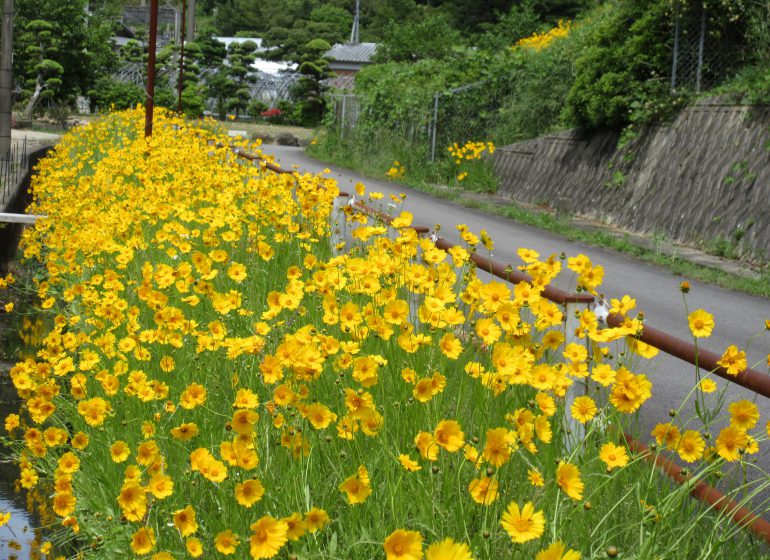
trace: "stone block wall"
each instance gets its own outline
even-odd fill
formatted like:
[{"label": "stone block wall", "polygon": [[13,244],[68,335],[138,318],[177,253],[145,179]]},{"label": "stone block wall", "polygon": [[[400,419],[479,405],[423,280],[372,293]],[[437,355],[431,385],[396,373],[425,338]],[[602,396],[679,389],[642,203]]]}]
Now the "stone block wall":
[{"label": "stone block wall", "polygon": [[663,235],[669,240],[706,248],[719,245],[747,258],[770,260],[770,107],[729,106],[712,99],[684,110],[671,125],[651,128],[621,149],[617,149],[618,133],[605,132],[584,136],[577,131],[567,131],[497,148],[494,158],[495,171],[501,178],[499,194],[524,203],[567,207],[570,211],[639,233]]}]

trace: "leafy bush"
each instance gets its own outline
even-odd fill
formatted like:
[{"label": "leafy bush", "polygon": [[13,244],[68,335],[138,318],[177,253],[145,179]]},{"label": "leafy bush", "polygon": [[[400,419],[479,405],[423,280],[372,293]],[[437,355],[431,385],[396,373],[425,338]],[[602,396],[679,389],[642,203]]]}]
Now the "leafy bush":
[{"label": "leafy bush", "polygon": [[649,120],[666,111],[670,85],[666,77],[670,59],[672,34],[670,9],[668,0],[656,0],[652,2],[611,2],[593,14],[596,19],[588,24],[587,39],[574,62],[575,78],[568,94],[565,115],[567,120],[587,129],[621,128],[628,124],[631,105],[635,100],[641,103],[649,114]]},{"label": "leafy bush", "polygon": [[441,14],[437,14],[414,23],[392,22],[386,30],[384,38],[379,44],[373,61],[378,63],[391,62],[412,62],[425,59],[442,59],[451,57],[454,48],[463,44],[463,40],[459,32],[452,26],[447,17]]},{"label": "leafy bush", "polygon": [[146,98],[143,88],[134,84],[130,83],[119,82],[111,78],[103,77],[98,80],[94,86],[88,93],[94,107],[101,111],[107,111],[113,108],[117,110],[121,110],[130,108],[144,102]]}]

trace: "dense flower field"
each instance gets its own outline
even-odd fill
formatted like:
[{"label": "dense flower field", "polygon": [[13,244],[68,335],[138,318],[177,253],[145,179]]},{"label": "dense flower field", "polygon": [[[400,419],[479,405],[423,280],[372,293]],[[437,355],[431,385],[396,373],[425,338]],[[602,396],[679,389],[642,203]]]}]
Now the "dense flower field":
[{"label": "dense flower field", "polygon": [[[643,458],[630,452],[621,437],[655,389],[645,374],[645,360],[656,351],[630,338],[643,325],[631,297],[612,301],[613,310],[629,317],[621,328],[603,328],[590,310],[581,311],[576,332],[565,332],[564,309],[541,297],[542,288],[560,273],[574,275],[578,287],[595,292],[604,270],[582,255],[560,258],[520,249],[521,267],[533,277],[533,283],[481,282],[468,260],[469,251],[493,242],[459,226],[467,247],[442,251],[410,229],[411,215],[403,210],[391,229],[355,213],[334,214],[336,183],[323,175],[277,174],[233,156],[233,145],[257,151],[258,147],[161,113],[149,142],[142,137],[143,119],[139,110],[115,114],[66,136],[53,155],[40,164],[31,211],[49,216],[24,234],[24,256],[43,265],[35,285],[50,326],[37,355],[15,365],[10,376],[24,403],[19,414],[6,417],[4,442],[13,449],[20,468],[19,485],[29,491],[51,529],[44,553],[102,558],[361,558],[460,560],[472,558],[732,558],[736,546],[757,558],[763,550],[726,519],[691,502],[687,489],[668,485]],[[710,441],[708,427],[727,415],[711,409],[708,417],[667,419],[655,429],[656,451],[686,462],[695,477],[708,477],[728,462],[744,463],[766,437],[754,405],[744,400],[729,406],[729,425]],[[336,219],[348,221],[349,244],[329,242]],[[690,321],[697,336],[707,335],[709,314],[700,311]],[[715,383],[702,371],[690,397],[698,398]]]}]

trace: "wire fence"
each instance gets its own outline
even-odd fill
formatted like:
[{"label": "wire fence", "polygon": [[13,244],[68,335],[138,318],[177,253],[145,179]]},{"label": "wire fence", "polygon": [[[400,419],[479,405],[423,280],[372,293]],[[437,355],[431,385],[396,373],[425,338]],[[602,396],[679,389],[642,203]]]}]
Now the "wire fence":
[{"label": "wire fence", "polygon": [[0,209],[4,210],[13,198],[18,184],[27,171],[28,163],[28,156],[27,141],[25,140],[18,142],[12,142],[10,150],[6,157],[0,159]]},{"label": "wire fence", "polygon": [[[488,81],[480,81],[434,94],[431,101],[412,115],[408,122],[391,122],[386,125],[391,130],[398,129],[410,143],[414,144],[416,149],[424,150],[427,161],[433,162],[454,143],[461,145],[468,141],[478,141],[487,140],[503,107],[510,99],[509,92],[504,88],[494,89]],[[335,129],[342,138],[348,137],[359,123],[372,124],[373,112],[367,108],[362,97],[352,93],[333,93],[329,95],[327,106]]]},{"label": "wire fence", "polygon": [[671,78],[671,93],[686,91],[700,92],[717,86],[736,71],[746,59],[746,45],[739,26],[730,24],[718,8],[709,9],[703,1],[675,0],[673,8],[674,21]]}]

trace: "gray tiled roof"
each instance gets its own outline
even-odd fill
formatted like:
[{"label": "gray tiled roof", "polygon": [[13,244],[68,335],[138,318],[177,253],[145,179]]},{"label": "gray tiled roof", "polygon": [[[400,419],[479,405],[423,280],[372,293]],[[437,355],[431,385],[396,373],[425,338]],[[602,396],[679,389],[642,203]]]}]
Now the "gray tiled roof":
[{"label": "gray tiled roof", "polygon": [[333,60],[341,62],[350,62],[369,63],[377,48],[377,43],[345,43],[343,44],[336,44],[323,55]]}]

